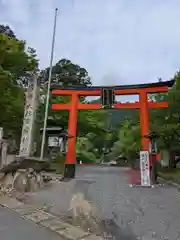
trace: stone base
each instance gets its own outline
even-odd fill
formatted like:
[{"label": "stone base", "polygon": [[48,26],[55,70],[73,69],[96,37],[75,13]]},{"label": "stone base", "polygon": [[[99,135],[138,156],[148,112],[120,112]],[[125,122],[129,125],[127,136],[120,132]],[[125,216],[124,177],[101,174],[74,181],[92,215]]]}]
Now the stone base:
[{"label": "stone base", "polygon": [[64,177],[62,178],[67,179],[71,179],[75,178],[76,165],[74,164],[65,164],[64,175]]}]

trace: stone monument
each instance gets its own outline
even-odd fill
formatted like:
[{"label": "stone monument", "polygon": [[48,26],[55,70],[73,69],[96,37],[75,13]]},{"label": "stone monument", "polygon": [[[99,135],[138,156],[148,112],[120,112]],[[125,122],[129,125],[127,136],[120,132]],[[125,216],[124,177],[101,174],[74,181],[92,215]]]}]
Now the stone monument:
[{"label": "stone monument", "polygon": [[34,140],[35,126],[36,114],[39,103],[40,95],[40,88],[38,83],[38,79],[37,75],[34,75],[31,82],[30,82],[25,95],[26,95],[26,100],[24,112],[24,117],[22,131],[20,147],[19,156],[22,157],[29,157],[33,155],[34,149]]}]

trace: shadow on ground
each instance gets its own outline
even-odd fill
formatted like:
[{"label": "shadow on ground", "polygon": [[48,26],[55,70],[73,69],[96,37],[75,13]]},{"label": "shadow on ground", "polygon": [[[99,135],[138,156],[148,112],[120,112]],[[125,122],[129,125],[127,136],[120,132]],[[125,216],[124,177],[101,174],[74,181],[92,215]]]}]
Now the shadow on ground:
[{"label": "shadow on ground", "polygon": [[128,234],[127,229],[123,229],[119,227],[115,220],[113,219],[99,220],[101,221],[95,222],[92,218],[91,222],[89,222],[87,223],[85,219],[79,219],[75,221],[73,220],[72,216],[66,217],[68,216],[64,217],[61,217],[61,219],[75,226],[83,228],[84,231],[88,231],[104,238],[104,239],[113,240],[133,240],[137,239],[137,237],[131,233],[129,233]]}]

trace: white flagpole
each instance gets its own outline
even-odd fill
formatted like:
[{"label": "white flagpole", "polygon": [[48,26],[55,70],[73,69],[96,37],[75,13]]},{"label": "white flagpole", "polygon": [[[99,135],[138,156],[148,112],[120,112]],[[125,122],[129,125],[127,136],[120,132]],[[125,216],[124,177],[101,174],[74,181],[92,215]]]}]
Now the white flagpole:
[{"label": "white flagpole", "polygon": [[44,154],[44,149],[46,133],[47,122],[48,114],[49,101],[50,93],[51,78],[52,74],[52,67],[53,63],[54,49],[55,41],[56,31],[57,15],[58,10],[56,7],[55,11],[54,24],[53,30],[52,45],[51,52],[50,65],[49,69],[48,86],[46,99],[45,112],[44,121],[43,132],[41,146],[41,151],[40,158],[42,161]]}]

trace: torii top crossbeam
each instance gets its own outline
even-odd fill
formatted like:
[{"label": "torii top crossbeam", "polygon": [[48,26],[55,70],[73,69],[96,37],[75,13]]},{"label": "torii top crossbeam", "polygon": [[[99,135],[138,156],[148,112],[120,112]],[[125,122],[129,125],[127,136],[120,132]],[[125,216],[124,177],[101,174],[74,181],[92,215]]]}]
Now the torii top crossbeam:
[{"label": "torii top crossbeam", "polygon": [[174,84],[174,80],[171,80],[167,81],[152,83],[139,84],[127,85],[107,86],[99,86],[79,87],[63,87],[60,85],[55,85],[57,84],[51,85],[51,88],[52,94],[59,95],[71,95],[73,91],[76,91],[77,94],[81,96],[96,96],[100,95],[101,89],[109,87],[115,89],[116,96],[117,95],[132,95],[137,94],[143,91],[149,93],[167,92],[169,87],[172,87]]}]

